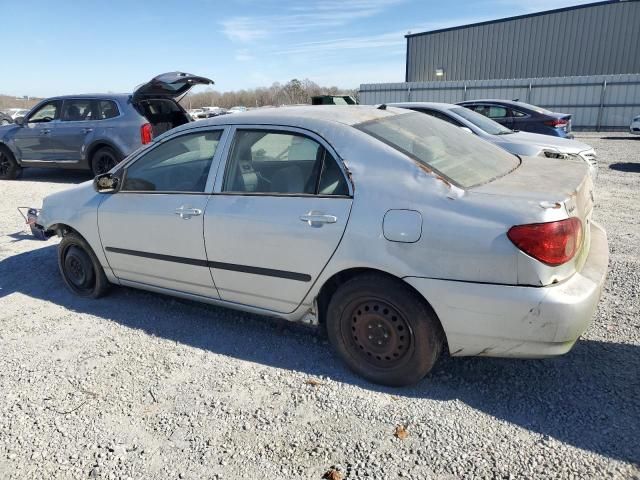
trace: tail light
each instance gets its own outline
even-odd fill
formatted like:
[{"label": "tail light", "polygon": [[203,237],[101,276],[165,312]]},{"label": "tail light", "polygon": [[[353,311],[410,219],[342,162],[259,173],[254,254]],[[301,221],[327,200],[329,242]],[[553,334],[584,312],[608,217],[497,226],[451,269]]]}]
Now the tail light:
[{"label": "tail light", "polygon": [[514,226],[508,231],[507,235],[517,248],[532,257],[549,266],[559,266],[571,260],[580,249],[582,241],[582,224],[579,218],[573,217],[558,221]]},{"label": "tail light", "polygon": [[140,130],[141,142],[144,145],[151,143],[153,139],[153,132],[152,127],[150,123],[146,123],[141,126]]},{"label": "tail light", "polygon": [[568,120],[558,118],[560,119],[554,119],[547,121],[544,122],[544,124],[555,128],[563,128],[567,126],[569,122]]}]

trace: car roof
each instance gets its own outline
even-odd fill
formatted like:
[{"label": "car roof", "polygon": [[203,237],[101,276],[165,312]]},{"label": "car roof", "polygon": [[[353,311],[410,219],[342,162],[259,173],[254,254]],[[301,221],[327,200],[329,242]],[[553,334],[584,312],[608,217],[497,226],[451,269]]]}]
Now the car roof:
[{"label": "car roof", "polygon": [[70,99],[111,99],[127,101],[131,96],[131,94],[119,93],[110,93],[106,94],[87,94],[67,95],[51,97],[47,98],[43,101],[61,100]]},{"label": "car roof", "polygon": [[416,107],[429,108],[441,110],[450,110],[460,106],[454,104],[435,102],[396,102],[392,103],[389,103],[386,105],[401,108],[409,108]]},{"label": "car roof", "polygon": [[461,102],[458,103],[462,104],[469,103],[469,104],[476,103],[488,102],[495,103],[511,105],[518,105],[522,102],[517,101],[500,99],[475,99],[473,100],[469,100]]},{"label": "car roof", "polygon": [[[166,132],[173,134],[179,131],[209,126],[228,125],[280,125],[304,128],[315,131],[322,130],[337,124],[351,126],[361,123],[400,114],[407,114],[406,110],[392,107],[384,109],[366,105],[339,106],[333,105],[309,106],[301,106],[281,107],[250,110],[236,114],[219,116],[180,126]],[[166,136],[164,134],[157,139]]]}]

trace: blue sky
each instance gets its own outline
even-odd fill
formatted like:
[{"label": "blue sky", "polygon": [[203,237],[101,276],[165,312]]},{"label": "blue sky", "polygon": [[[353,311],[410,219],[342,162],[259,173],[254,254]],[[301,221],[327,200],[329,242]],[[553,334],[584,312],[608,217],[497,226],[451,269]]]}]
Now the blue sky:
[{"label": "blue sky", "polygon": [[44,96],[94,92],[129,92],[136,85],[162,72],[180,70],[212,78],[220,91],[271,85],[275,80],[283,83],[293,78],[308,78],[322,85],[354,88],[363,83],[404,81],[406,33],[442,28],[590,2],[570,0],[315,0],[157,0],[152,2],[128,0],[90,1],[52,0],[0,0],[0,17],[2,21],[2,74],[0,78],[0,94]]}]

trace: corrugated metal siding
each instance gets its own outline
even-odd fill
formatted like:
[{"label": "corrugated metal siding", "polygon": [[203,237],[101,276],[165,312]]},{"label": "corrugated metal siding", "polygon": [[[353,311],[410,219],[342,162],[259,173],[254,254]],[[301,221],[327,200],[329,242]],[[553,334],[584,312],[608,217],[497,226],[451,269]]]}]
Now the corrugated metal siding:
[{"label": "corrugated metal siding", "polygon": [[385,103],[413,101],[455,103],[465,100],[488,98],[517,99],[558,112],[573,114],[573,127],[581,129],[627,129],[633,116],[640,114],[640,74],[629,75],[607,75],[571,77],[459,81],[447,81],[371,84],[361,84],[359,95],[360,103],[371,105]]},{"label": "corrugated metal siding", "polygon": [[[594,75],[607,74],[640,73],[640,1],[623,1],[534,16],[411,36],[407,36],[407,81],[496,79]],[[445,73],[443,80],[436,77],[435,71],[441,67]]]}]

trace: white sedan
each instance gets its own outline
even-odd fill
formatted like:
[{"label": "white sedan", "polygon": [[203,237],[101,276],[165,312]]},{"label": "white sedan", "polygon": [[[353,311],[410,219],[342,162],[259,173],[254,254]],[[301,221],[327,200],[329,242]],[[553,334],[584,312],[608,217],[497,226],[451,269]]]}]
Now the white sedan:
[{"label": "white sedan", "polygon": [[37,224],[44,234],[62,236],[57,255],[62,278],[70,290],[86,298],[103,296],[111,285],[123,285],[322,326],[337,352],[351,368],[371,381],[392,385],[417,383],[432,367],[446,344],[451,355],[542,357],[567,353],[592,320],[607,271],[608,251],[605,231],[592,221],[593,185],[586,166],[544,158],[519,158],[456,127],[423,114],[402,109],[359,106],[316,106],[256,110],[187,124],[171,130],[93,181],[46,197]]}]

